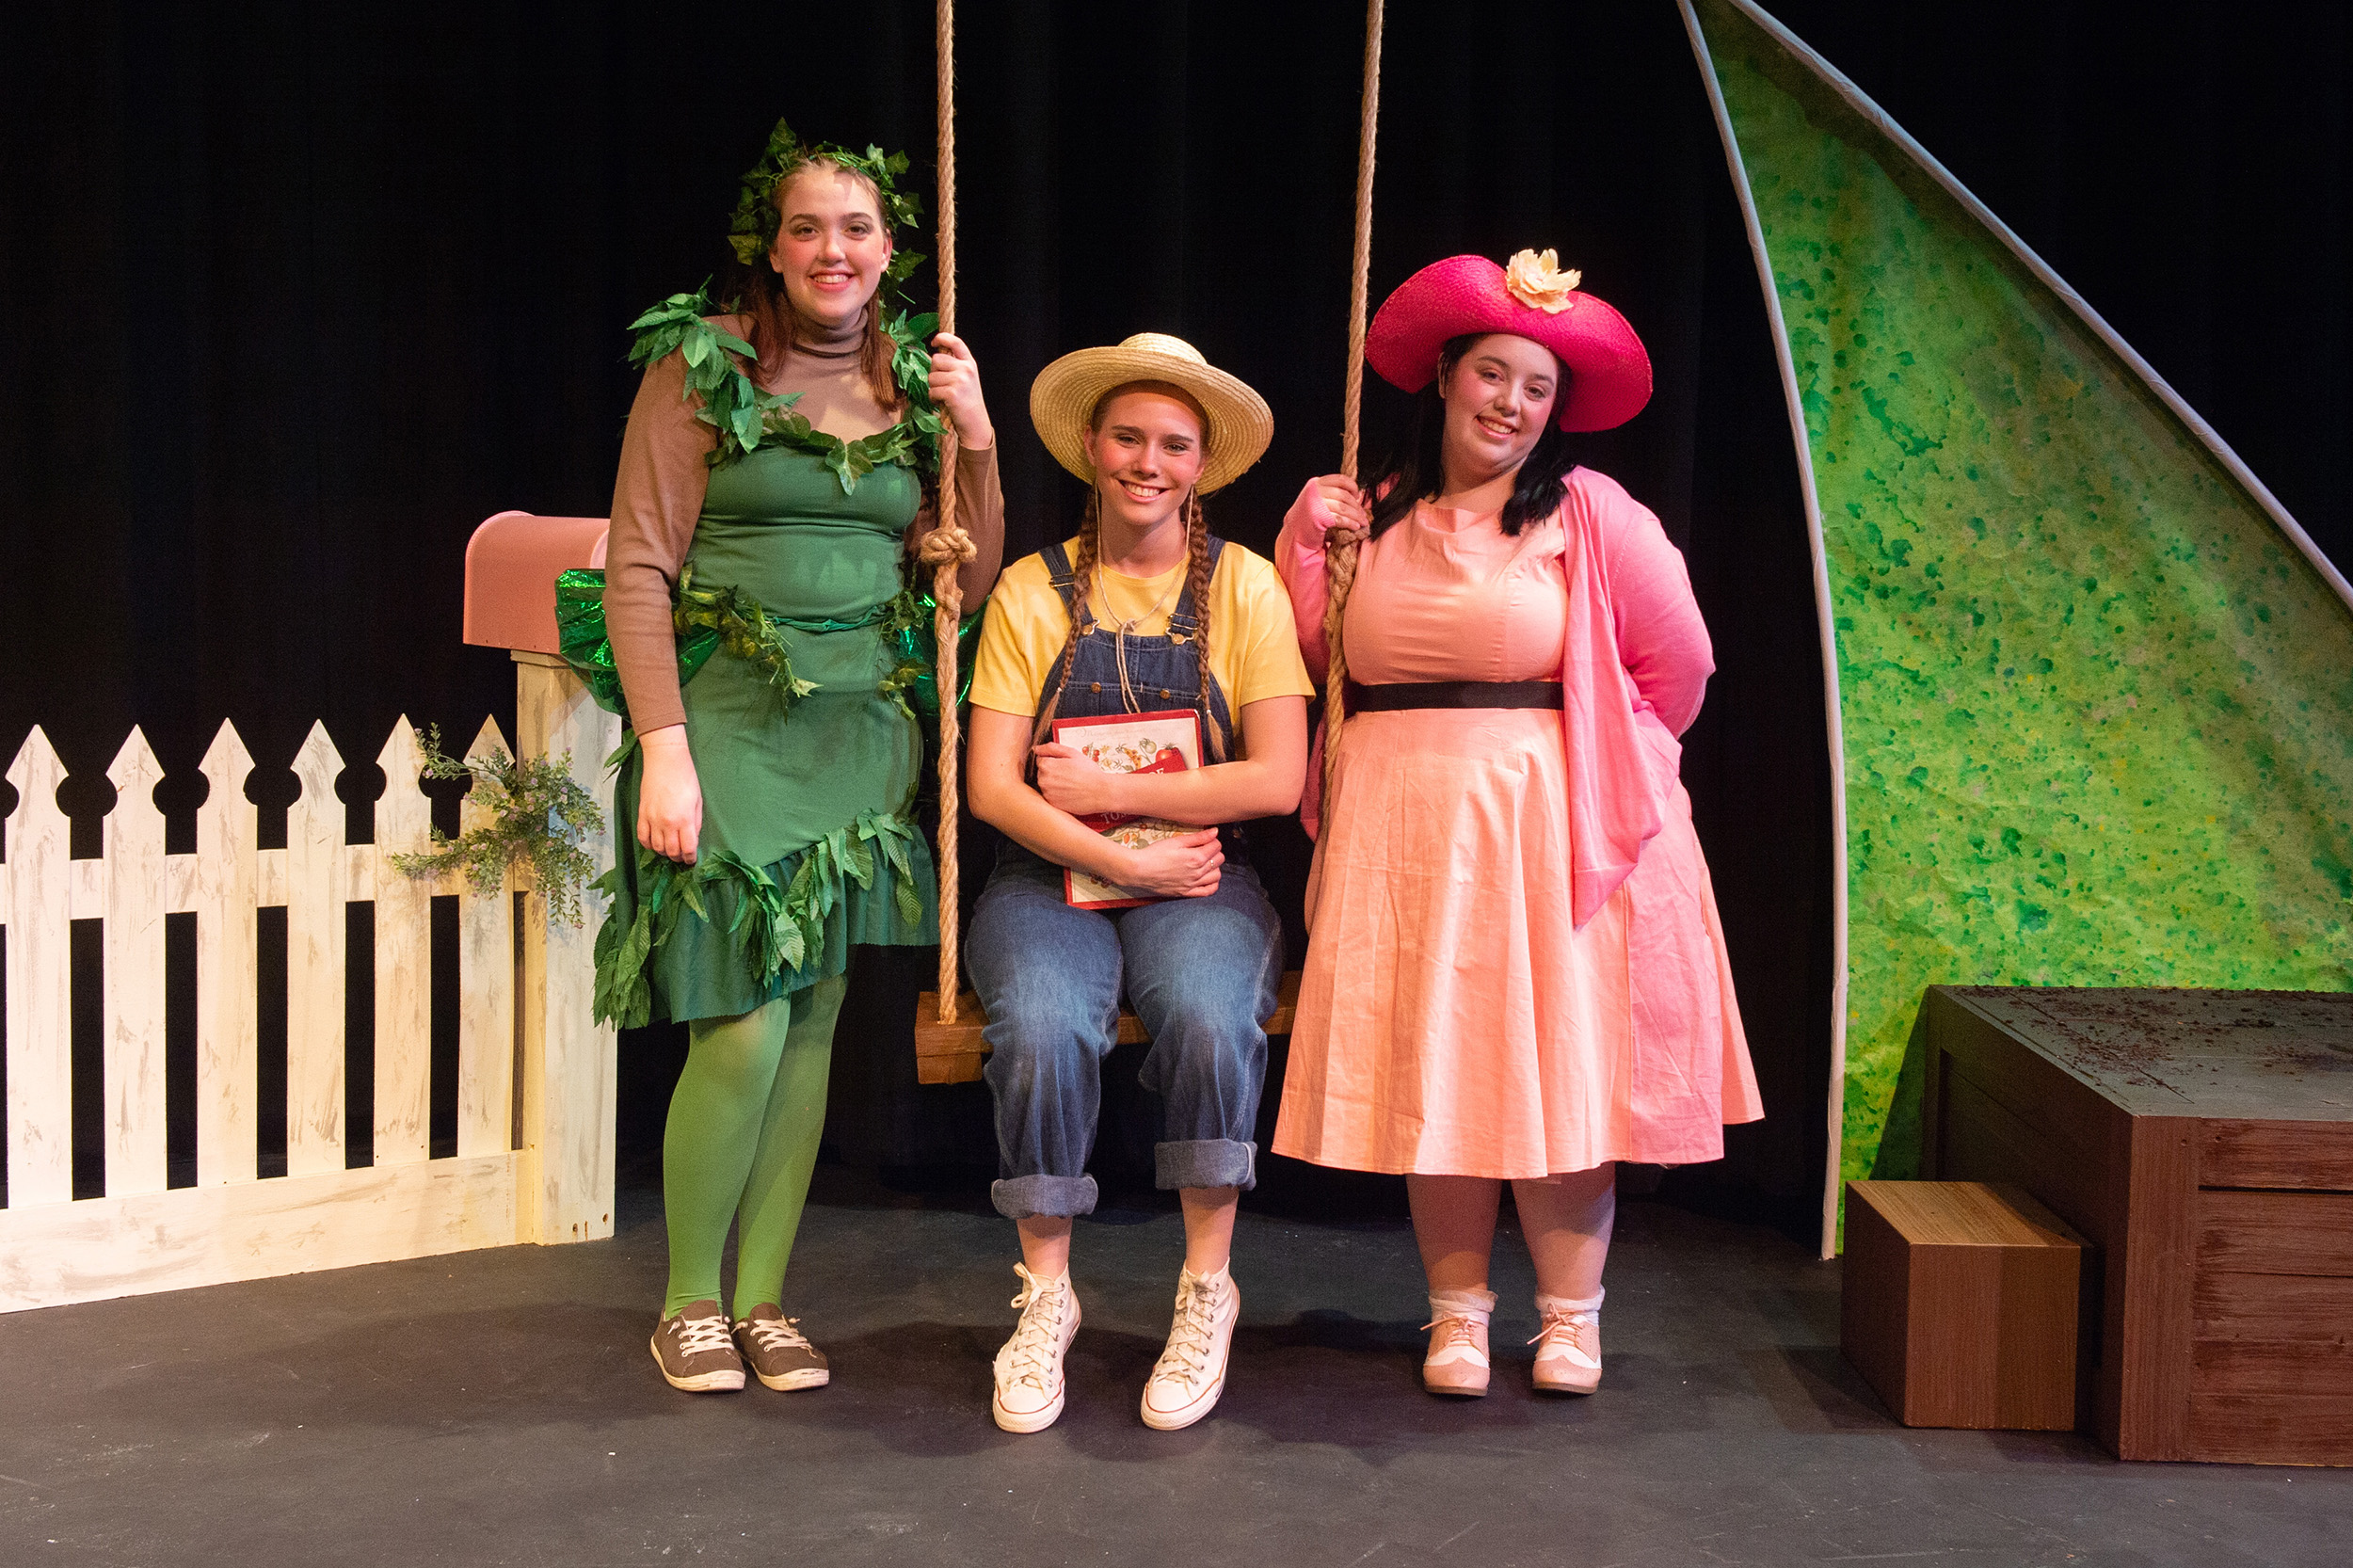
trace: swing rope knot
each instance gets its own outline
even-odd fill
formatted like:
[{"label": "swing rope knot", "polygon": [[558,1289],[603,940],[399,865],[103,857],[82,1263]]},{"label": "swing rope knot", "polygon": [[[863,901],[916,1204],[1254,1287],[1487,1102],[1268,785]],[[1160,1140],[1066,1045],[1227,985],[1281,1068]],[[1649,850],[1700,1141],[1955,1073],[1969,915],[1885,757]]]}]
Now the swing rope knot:
[{"label": "swing rope knot", "polygon": [[969,534],[958,524],[948,522],[935,527],[924,536],[918,552],[919,557],[924,564],[936,566],[952,562],[961,565],[971,562],[977,557],[978,548]]}]

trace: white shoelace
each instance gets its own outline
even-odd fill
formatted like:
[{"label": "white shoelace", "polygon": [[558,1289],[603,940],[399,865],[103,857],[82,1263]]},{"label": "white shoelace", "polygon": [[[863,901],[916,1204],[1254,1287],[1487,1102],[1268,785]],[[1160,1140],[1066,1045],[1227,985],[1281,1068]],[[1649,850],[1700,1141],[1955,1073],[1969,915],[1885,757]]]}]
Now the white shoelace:
[{"label": "white shoelace", "polygon": [[748,1320],[743,1325],[761,1351],[772,1352],[792,1349],[814,1350],[813,1344],[797,1329],[798,1319],[775,1318]]},{"label": "white shoelace", "polygon": [[1008,1370],[1010,1384],[1027,1383],[1043,1393],[1051,1393],[1053,1366],[1060,1347],[1060,1327],[1070,1291],[1067,1274],[1049,1288],[1042,1284],[1020,1263],[1014,1268],[1025,1284],[1010,1304],[1023,1312],[1009,1347]]},{"label": "white shoelace", "polygon": [[731,1350],[734,1342],[724,1316],[690,1320],[679,1319],[676,1332],[676,1339],[681,1357],[708,1352]]},{"label": "white shoelace", "polygon": [[1217,1293],[1206,1279],[1196,1276],[1180,1288],[1172,1335],[1153,1374],[1157,1377],[1164,1370],[1181,1367],[1189,1378],[1198,1377],[1207,1368],[1214,1328]]}]

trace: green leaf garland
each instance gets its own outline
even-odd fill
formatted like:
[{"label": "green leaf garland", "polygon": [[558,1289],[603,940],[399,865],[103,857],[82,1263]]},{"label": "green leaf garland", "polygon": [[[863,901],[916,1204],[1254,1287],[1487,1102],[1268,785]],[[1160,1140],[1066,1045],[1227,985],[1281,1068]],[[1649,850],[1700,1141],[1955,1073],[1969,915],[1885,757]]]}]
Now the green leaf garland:
[{"label": "green leaf garland", "polygon": [[927,475],[936,472],[945,421],[929,396],[930,356],[922,344],[936,328],[936,314],[900,314],[884,325],[892,343],[891,376],[907,403],[904,417],[888,428],[851,442],[818,429],[793,408],[801,394],[776,395],[760,391],[742,366],[754,353],[751,344],[704,318],[723,313],[710,298],[708,281],[695,293],[673,295],[631,324],[635,336],[628,360],[642,369],[678,352],[685,362],[684,398],[702,400],[696,417],[715,429],[718,439],[706,462],[715,469],[771,443],[818,456],[836,475],[845,495],[853,494],[861,477],[890,462]]}]

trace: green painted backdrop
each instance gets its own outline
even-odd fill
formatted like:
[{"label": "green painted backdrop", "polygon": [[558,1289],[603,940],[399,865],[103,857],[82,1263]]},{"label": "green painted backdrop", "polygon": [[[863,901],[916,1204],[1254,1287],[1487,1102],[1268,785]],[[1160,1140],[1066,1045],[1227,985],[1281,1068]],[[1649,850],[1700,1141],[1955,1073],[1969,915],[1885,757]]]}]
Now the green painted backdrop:
[{"label": "green painted backdrop", "polygon": [[[1842,1176],[1908,1176],[1917,1168],[1916,1084],[1899,1081],[1923,987],[1939,983],[2352,989],[2353,971],[2353,614],[2244,489],[2140,378],[1925,170],[1774,40],[1722,0],[1700,0],[1700,15],[1752,189],[1782,304],[1820,503],[1841,680],[1849,899],[1849,1032]],[[2230,278],[2183,275],[2182,289],[2230,288]]]}]

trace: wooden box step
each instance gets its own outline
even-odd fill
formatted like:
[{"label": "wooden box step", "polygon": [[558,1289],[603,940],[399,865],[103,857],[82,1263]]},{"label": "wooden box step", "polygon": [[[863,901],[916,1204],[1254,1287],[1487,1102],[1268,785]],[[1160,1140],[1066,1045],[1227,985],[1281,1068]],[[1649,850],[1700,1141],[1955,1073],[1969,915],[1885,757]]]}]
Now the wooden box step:
[{"label": "wooden box step", "polygon": [[1842,1351],[1906,1426],[2013,1430],[2071,1430],[2076,1423],[2082,1240],[2021,1189],[1971,1182],[1849,1181],[1842,1300]]},{"label": "wooden box step", "polygon": [[[981,1035],[985,1020],[976,995],[968,990],[959,999],[957,1022],[939,1023],[936,992],[924,992],[919,996],[915,1028],[918,1077],[920,1084],[936,1084],[979,1081],[989,1048]],[[1298,970],[1285,972],[1279,984],[1277,1006],[1262,1024],[1269,1035],[1288,1034],[1291,1028],[1300,978]],[[1121,1044],[1144,1044],[1150,1037],[1132,1012],[1123,1008],[1119,1016],[1118,1040]]]}]

